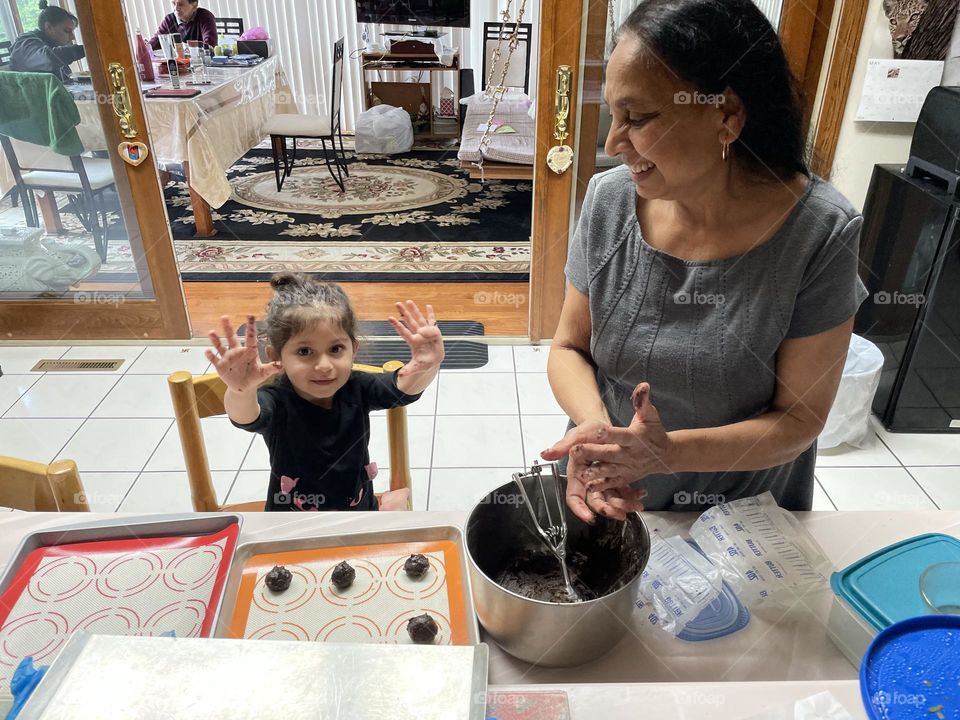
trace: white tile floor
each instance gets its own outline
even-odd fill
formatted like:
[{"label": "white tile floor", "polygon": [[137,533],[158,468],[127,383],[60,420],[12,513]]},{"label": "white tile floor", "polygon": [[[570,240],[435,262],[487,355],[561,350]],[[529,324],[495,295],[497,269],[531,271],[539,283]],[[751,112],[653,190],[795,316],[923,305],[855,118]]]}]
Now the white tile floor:
[{"label": "white tile floor", "polygon": [[[93,510],[171,512],[192,509],[181,451],[166,385],[166,374],[178,369],[201,373],[209,368],[201,346],[110,346],[0,347],[0,453],[48,463],[58,457],[76,460]],[[409,412],[410,455],[415,509],[469,509],[480,496],[510,479],[511,472],[530,465],[542,450],[563,436],[567,421],[551,394],[546,376],[547,347],[491,346],[488,366],[474,371],[445,371]],[[960,509],[960,434],[889,434],[874,419],[869,445],[860,449],[844,447],[819,453],[814,508],[820,510],[923,509]],[[219,500],[232,503],[260,500],[264,495],[269,456],[261,439],[232,427],[224,417],[203,420],[208,455]],[[30,373],[30,368],[41,358],[124,358],[124,364],[115,372],[85,373]],[[371,455],[382,469],[375,485],[382,491],[389,479],[385,416],[381,411],[372,417]]]}]

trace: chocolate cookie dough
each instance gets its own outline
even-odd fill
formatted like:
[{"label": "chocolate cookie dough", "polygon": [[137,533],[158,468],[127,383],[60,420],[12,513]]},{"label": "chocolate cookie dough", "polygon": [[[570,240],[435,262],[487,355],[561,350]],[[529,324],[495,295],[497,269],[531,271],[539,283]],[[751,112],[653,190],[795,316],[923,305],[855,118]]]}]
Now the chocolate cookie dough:
[{"label": "chocolate cookie dough", "polygon": [[421,554],[413,554],[404,562],[404,570],[409,577],[414,578],[420,578],[426,573],[430,566],[429,559]]},{"label": "chocolate cookie dough", "polygon": [[426,613],[412,618],[407,622],[407,631],[414,643],[421,644],[429,644],[433,643],[440,629],[435,621],[429,614]]},{"label": "chocolate cookie dough", "polygon": [[354,568],[344,560],[334,567],[331,579],[334,585],[339,589],[344,589],[350,586],[353,582],[356,576],[356,572]]},{"label": "chocolate cookie dough", "polygon": [[288,589],[292,580],[292,573],[283,566],[274,566],[272,570],[267,573],[264,581],[268,589],[277,593],[282,592]]}]

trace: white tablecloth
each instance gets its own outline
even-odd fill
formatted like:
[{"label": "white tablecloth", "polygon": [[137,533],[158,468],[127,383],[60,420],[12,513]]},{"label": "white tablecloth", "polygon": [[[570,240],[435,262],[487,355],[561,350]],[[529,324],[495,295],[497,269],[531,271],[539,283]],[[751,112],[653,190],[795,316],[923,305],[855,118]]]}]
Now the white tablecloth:
[{"label": "white tablecloth", "polygon": [[[490,640],[490,685],[561,683],[716,682],[855,680],[858,673],[828,638],[825,624],[831,596],[828,588],[787,613],[753,612],[748,627],[729,637],[698,643],[682,642],[647,624],[638,611],[618,647],[596,661],[580,667],[555,669],[534,667],[506,655]],[[960,537],[960,512],[938,511],[896,512],[801,512],[796,515],[819,543],[837,570],[883,546],[926,532],[942,532]],[[272,539],[316,536],[433,525],[455,525],[462,528],[467,515],[463,512],[323,513],[315,514],[245,513],[239,543]],[[0,518],[0,563],[6,566],[25,533],[97,519],[113,520],[122,514],[45,514],[9,513]],[[665,535],[684,531],[694,521],[694,514],[644,513],[644,519],[650,529],[658,529]]]},{"label": "white tablecloth", "polygon": [[[202,94],[188,99],[143,98],[151,147],[160,169],[172,166],[181,167],[189,162],[191,186],[213,207],[221,207],[229,198],[232,191],[225,172],[239,159],[263,140],[262,129],[266,121],[276,113],[296,113],[297,108],[278,57],[272,57],[252,68],[208,68],[207,74],[213,85],[199,86]],[[78,92],[76,97],[81,119],[78,132],[87,151],[114,150],[105,139],[99,103]],[[0,161],[0,192],[6,192],[13,184],[13,178],[3,157]],[[92,88],[88,97],[94,97]]]}]

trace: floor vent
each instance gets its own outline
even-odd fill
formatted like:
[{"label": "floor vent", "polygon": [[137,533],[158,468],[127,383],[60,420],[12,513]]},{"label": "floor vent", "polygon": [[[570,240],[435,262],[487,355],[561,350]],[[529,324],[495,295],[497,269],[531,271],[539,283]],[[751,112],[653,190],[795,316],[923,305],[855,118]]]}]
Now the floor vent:
[{"label": "floor vent", "polygon": [[114,371],[120,368],[125,361],[122,359],[80,359],[76,360],[41,360],[32,368],[32,372],[65,372],[88,371]]}]

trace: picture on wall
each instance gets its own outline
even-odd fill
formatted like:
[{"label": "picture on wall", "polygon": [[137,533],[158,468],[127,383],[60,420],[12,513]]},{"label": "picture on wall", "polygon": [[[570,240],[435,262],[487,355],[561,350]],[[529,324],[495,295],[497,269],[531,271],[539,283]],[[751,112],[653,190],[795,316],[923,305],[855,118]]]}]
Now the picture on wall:
[{"label": "picture on wall", "polygon": [[955,27],[957,23],[960,0],[883,0],[883,9],[888,21],[893,50],[893,57],[902,59],[943,61],[947,60]]}]

